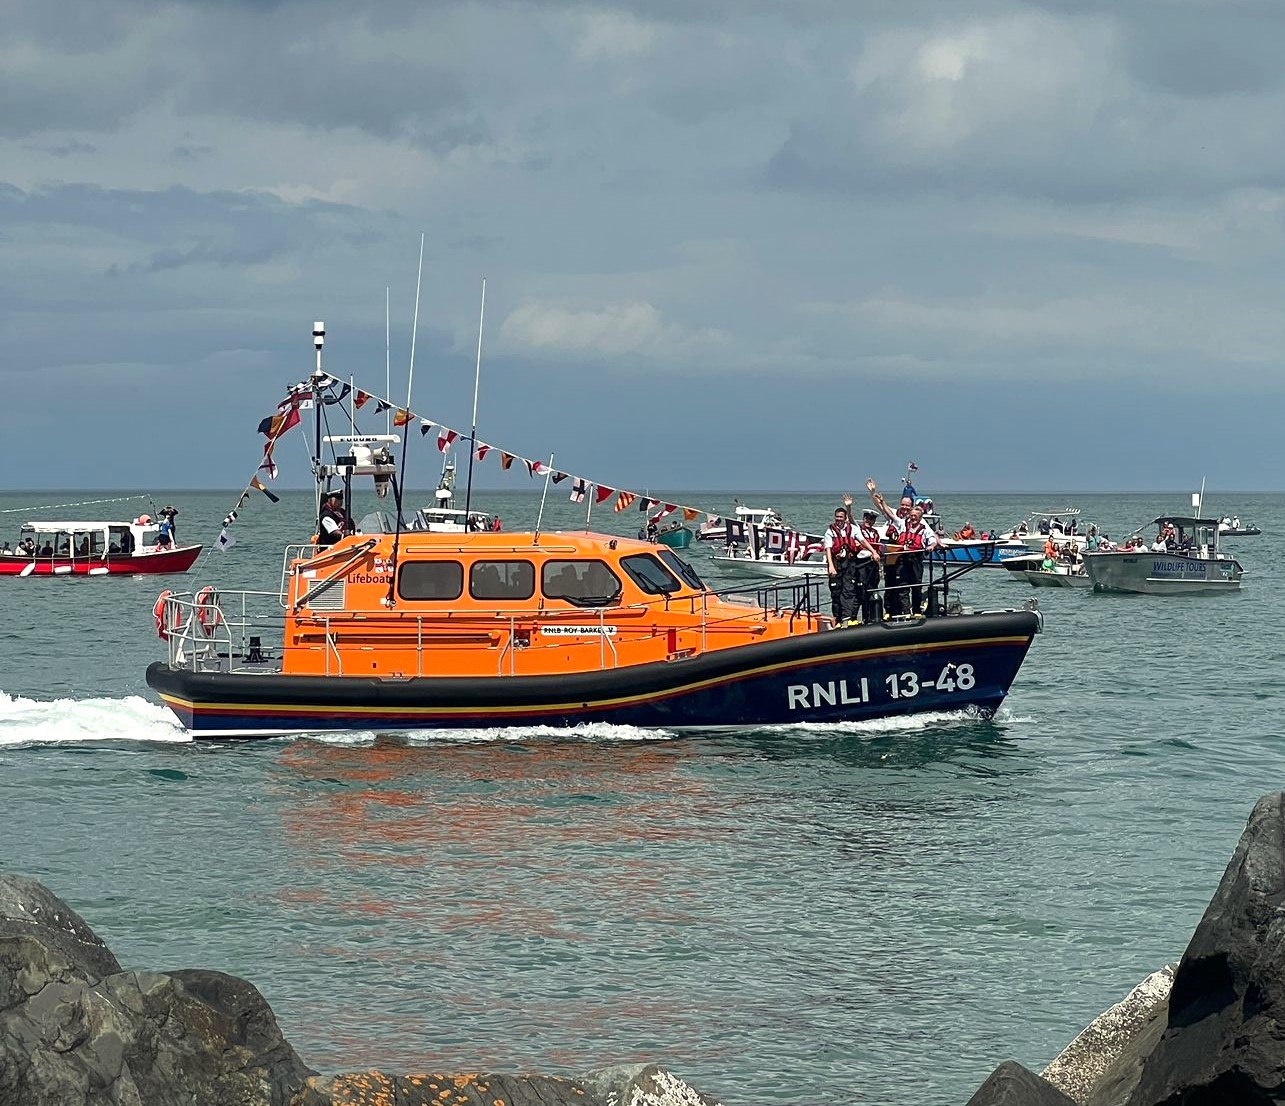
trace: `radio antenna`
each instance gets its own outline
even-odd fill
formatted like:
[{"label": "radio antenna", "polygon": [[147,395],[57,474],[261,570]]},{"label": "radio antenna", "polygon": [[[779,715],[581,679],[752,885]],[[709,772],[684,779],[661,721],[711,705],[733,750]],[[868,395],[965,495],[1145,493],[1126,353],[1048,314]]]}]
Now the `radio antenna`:
[{"label": "radio antenna", "polygon": [[482,345],[486,282],[483,277],[482,285],[475,376],[470,444],[469,463],[466,482],[465,519],[466,527],[471,505],[471,486],[474,461],[477,445],[476,439],[479,391],[480,387],[480,364]]}]

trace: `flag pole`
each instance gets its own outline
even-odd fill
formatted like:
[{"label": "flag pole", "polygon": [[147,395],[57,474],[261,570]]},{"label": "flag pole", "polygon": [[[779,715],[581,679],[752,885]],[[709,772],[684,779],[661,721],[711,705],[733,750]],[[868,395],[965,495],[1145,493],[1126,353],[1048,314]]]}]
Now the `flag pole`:
[{"label": "flag pole", "polygon": [[554,458],[554,454],[551,452],[545,475],[546,477],[536,524],[534,534],[533,545],[538,545],[543,512],[553,470]]},{"label": "flag pole", "polygon": [[476,437],[478,402],[480,383],[480,363],[482,344],[486,283],[483,277],[482,284],[475,376],[475,386],[473,400],[472,420],[469,450],[469,463],[466,484],[465,518],[466,526],[471,503],[471,486],[477,442]]}]

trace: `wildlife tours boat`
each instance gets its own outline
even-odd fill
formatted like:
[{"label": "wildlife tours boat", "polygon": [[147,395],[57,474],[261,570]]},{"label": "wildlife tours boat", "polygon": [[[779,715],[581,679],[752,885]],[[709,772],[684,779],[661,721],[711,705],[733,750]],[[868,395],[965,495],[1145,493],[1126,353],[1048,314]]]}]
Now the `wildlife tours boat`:
[{"label": "wildlife tours boat", "polygon": [[[213,589],[161,596],[155,613],[166,656],[147,668],[146,680],[195,738],[250,738],[302,732],[574,725],[599,722],[676,729],[827,723],[966,708],[988,715],[1002,703],[1042,622],[1037,609],[974,611],[963,607],[944,576],[931,586],[928,615],[836,630],[823,610],[822,581],[758,581],[715,590],[673,549],[592,531],[544,532],[538,520],[533,530],[457,533],[402,530],[398,509],[393,531],[352,529],[327,547],[311,536],[283,550],[279,587],[262,593]],[[400,505],[402,477],[393,464],[351,464],[353,456],[314,457],[319,509],[335,483],[351,504],[354,478],[388,479]],[[317,369],[294,394],[314,397],[318,421],[340,382],[321,371],[322,326],[317,324]],[[316,443],[345,443],[358,436],[354,415],[351,437],[313,436]]]},{"label": "wildlife tours boat", "polygon": [[181,573],[189,570],[201,553],[202,544],[179,546],[172,538],[176,508],[165,507],[156,521],[149,515],[141,515],[129,521],[30,521],[22,524],[16,549],[0,548],[0,576],[25,578],[42,577],[123,575]]},{"label": "wildlife tours boat", "polygon": [[1152,523],[1158,527],[1158,540],[1154,546],[1103,552],[1084,552],[1084,564],[1095,591],[1167,595],[1178,594],[1197,595],[1220,594],[1240,590],[1243,568],[1234,557],[1220,552],[1218,546],[1219,528],[1217,519],[1195,517],[1161,516]]}]

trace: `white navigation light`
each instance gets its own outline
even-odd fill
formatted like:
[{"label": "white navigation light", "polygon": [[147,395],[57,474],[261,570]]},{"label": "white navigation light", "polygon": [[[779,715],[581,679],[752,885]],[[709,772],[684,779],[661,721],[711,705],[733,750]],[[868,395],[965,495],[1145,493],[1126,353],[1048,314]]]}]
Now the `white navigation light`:
[{"label": "white navigation light", "polygon": [[325,329],[324,321],[315,321],[313,327],[313,339],[315,348],[320,351],[324,345]]}]

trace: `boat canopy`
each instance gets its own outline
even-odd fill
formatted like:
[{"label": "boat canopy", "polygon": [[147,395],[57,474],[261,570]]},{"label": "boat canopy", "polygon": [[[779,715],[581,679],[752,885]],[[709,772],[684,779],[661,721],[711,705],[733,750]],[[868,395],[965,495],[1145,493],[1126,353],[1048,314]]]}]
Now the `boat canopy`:
[{"label": "boat canopy", "polygon": [[1199,518],[1176,516],[1160,516],[1153,521],[1153,525],[1161,525],[1172,522],[1176,527],[1188,529],[1199,527],[1212,527],[1217,528],[1220,520],[1207,518]]},{"label": "boat canopy", "polygon": [[108,521],[39,521],[35,522],[24,522],[21,527],[23,532],[46,533],[56,533],[94,531],[100,531],[115,527],[124,528],[129,528],[132,524],[128,522]]}]

